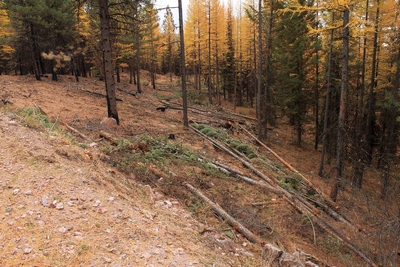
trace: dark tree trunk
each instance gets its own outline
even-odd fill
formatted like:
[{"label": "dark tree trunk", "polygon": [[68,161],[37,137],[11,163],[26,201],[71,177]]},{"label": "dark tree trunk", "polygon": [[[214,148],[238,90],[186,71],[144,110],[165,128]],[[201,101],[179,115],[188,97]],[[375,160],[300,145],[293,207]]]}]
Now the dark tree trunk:
[{"label": "dark tree trunk", "polygon": [[[365,146],[365,139],[363,135],[362,126],[364,110],[364,101],[365,85],[365,81],[366,59],[367,39],[365,36],[363,42],[363,47],[361,73],[360,96],[358,109],[357,114],[358,116],[356,120],[356,136],[355,141],[357,144],[355,153],[356,155],[356,160],[354,164],[353,183],[357,188],[361,189],[362,187],[363,178],[365,166],[365,158],[363,149]],[[366,5],[365,19],[368,23],[369,15],[369,0],[367,0]]]},{"label": "dark tree trunk", "polygon": [[184,31],[182,7],[182,0],[178,0],[179,10],[179,24],[180,46],[180,50],[181,68],[182,90],[183,112],[183,116],[184,126],[187,127],[189,126],[188,121],[188,108],[187,101],[186,80],[186,68],[185,63],[186,65],[185,54],[184,32]]},{"label": "dark tree trunk", "polygon": [[116,71],[117,83],[120,83],[120,70],[118,65],[117,63],[116,69],[115,67]]},{"label": "dark tree trunk", "polygon": [[78,72],[77,68],[77,64],[75,63],[76,59],[73,57],[71,57],[71,63],[72,73],[75,78],[75,81],[78,82],[79,82]]},{"label": "dark tree trunk", "polygon": [[140,41],[140,28],[139,23],[137,23],[136,28],[135,38],[136,48],[136,67],[137,81],[136,86],[137,84],[137,93],[142,93],[140,77],[141,62],[140,61],[141,54]]},{"label": "dark tree trunk", "polygon": [[133,66],[132,68],[131,64],[129,64],[129,78],[130,76],[129,83],[132,84],[133,82],[133,77],[134,75],[133,70]]},{"label": "dark tree trunk", "polygon": [[[319,141],[320,126],[319,125],[319,44],[318,46],[319,38],[319,33],[318,35],[317,33],[315,42],[316,46],[315,56],[316,60],[315,71],[315,83],[314,87],[315,101],[315,108],[314,106],[315,112],[315,132],[314,149],[316,150],[318,149]],[[318,32],[319,24],[319,20],[318,11],[316,14],[316,23],[315,27]],[[317,3],[317,7],[318,9],[318,5]]]},{"label": "dark tree trunk", "polygon": [[[330,107],[331,88],[332,55],[334,35],[334,29],[332,29],[331,32],[330,36],[329,49],[328,61],[327,80],[327,89],[325,103],[325,107],[324,120],[322,142],[323,147],[322,148],[320,164],[319,171],[318,173],[320,177],[323,177],[323,172],[325,159],[325,155],[327,151],[328,145],[328,123]],[[334,20],[334,14],[332,10],[332,20]]]},{"label": "dark tree trunk", "polygon": [[101,30],[103,51],[103,63],[105,83],[107,99],[108,117],[113,117],[116,121],[119,125],[119,119],[117,109],[116,97],[114,77],[114,71],[112,54],[112,50],[110,28],[110,17],[108,7],[108,0],[99,0],[99,4],[100,8],[99,10],[101,26]]},{"label": "dark tree trunk", "polygon": [[341,93],[340,102],[340,106],[338,122],[337,148],[336,155],[336,171],[335,176],[331,190],[330,196],[333,201],[336,201],[338,193],[340,183],[342,178],[343,160],[344,156],[345,140],[346,112],[348,83],[349,79],[348,72],[349,48],[349,28],[350,12],[347,6],[343,12],[343,48],[342,55],[343,53],[342,72]]},{"label": "dark tree trunk", "polygon": [[373,139],[373,135],[375,120],[375,102],[374,89],[376,85],[376,80],[375,82],[376,74],[377,57],[378,41],[378,31],[379,17],[380,9],[379,4],[380,6],[380,0],[377,0],[377,6],[375,22],[375,28],[373,44],[372,64],[370,86],[368,102],[367,120],[366,125],[366,149],[368,158],[367,161],[368,164],[371,164],[372,160],[373,149],[374,143]]},{"label": "dark tree trunk", "polygon": [[34,32],[33,25],[30,23],[26,22],[26,30],[28,38],[31,51],[32,59],[33,62],[34,72],[36,80],[41,80],[40,76],[40,64],[39,59],[37,55],[38,55],[37,47],[34,36]]},{"label": "dark tree trunk", "polygon": [[389,186],[390,174],[390,166],[394,164],[393,160],[396,155],[397,149],[397,142],[398,124],[397,120],[398,114],[398,107],[395,105],[399,103],[400,72],[400,46],[398,49],[396,74],[391,96],[395,104],[391,104],[389,112],[389,125],[387,143],[386,150],[383,157],[383,164],[384,174],[381,191],[381,195],[382,199],[386,199],[387,194]]},{"label": "dark tree trunk", "polygon": [[83,77],[87,77],[87,72],[85,62],[84,56],[82,56],[84,55],[80,56],[81,61],[80,59],[81,65],[80,63],[81,69],[81,76]]},{"label": "dark tree trunk", "polygon": [[211,68],[211,1],[209,1],[208,4],[209,4],[208,7],[208,93],[209,103],[212,104],[212,87]]},{"label": "dark tree trunk", "polygon": [[263,126],[262,105],[261,107],[262,101],[261,102],[262,94],[262,0],[259,0],[258,5],[258,55],[257,76],[257,105],[258,127],[258,139],[262,141],[264,138]]}]

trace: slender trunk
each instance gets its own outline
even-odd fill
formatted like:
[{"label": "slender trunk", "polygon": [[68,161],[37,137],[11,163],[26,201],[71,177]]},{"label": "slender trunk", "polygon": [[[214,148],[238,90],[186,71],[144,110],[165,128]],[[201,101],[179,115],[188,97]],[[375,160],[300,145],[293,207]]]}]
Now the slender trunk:
[{"label": "slender trunk", "polygon": [[269,104],[273,102],[273,96],[271,90],[271,71],[272,58],[271,60],[272,54],[272,36],[273,24],[274,8],[274,4],[273,0],[270,0],[270,7],[269,18],[267,38],[268,38],[267,43],[267,53],[266,57],[265,76],[265,87],[264,92],[265,90],[264,97],[265,101],[264,112],[264,122],[263,120],[264,133],[265,139],[267,136],[267,124],[275,126],[274,112],[271,105]]},{"label": "slender trunk", "polygon": [[[393,103],[390,108],[389,115],[389,121],[388,138],[387,145],[384,158],[384,174],[381,191],[381,198],[386,200],[387,192],[389,187],[390,171],[390,166],[394,164],[393,160],[396,155],[397,148],[396,141],[396,133],[398,122],[397,123],[398,111],[398,107]],[[400,46],[398,49],[396,74],[394,84],[392,91],[392,98],[394,103],[399,103],[399,98],[400,76]]]},{"label": "slender trunk", "polygon": [[187,102],[186,81],[186,76],[185,55],[184,34],[183,23],[182,4],[182,0],[178,0],[179,12],[179,23],[180,45],[180,49],[181,67],[182,89],[183,110],[183,114],[184,126],[187,127],[189,126],[188,121],[188,107]]},{"label": "slender trunk", "polygon": [[34,36],[34,32],[33,25],[30,23],[26,22],[26,30],[28,38],[31,51],[32,58],[35,75],[36,80],[41,80],[40,75],[40,65],[38,57],[38,53]]},{"label": "slender trunk", "polygon": [[373,145],[373,135],[375,106],[374,89],[376,85],[375,77],[376,79],[376,69],[378,42],[379,17],[380,9],[379,4],[380,6],[380,0],[377,0],[377,6],[375,22],[375,29],[373,43],[372,65],[371,74],[370,86],[368,103],[368,107],[366,127],[366,136],[368,159],[367,161],[370,165],[372,161]]},{"label": "slender trunk", "polygon": [[201,45],[200,40],[201,36],[200,27],[200,22],[198,18],[197,22],[198,22],[197,28],[198,27],[197,37],[198,39],[197,50],[197,54],[198,60],[197,64],[198,82],[198,90],[201,92],[201,57]]},{"label": "slender trunk", "polygon": [[336,172],[334,181],[332,187],[330,196],[333,201],[336,201],[338,193],[339,187],[342,177],[343,160],[344,156],[345,140],[345,135],[347,95],[349,77],[348,76],[349,47],[349,23],[350,11],[348,7],[346,7],[343,13],[343,48],[342,52],[343,56],[342,69],[341,95],[340,100],[340,107],[338,121],[337,149],[336,156]]},{"label": "slender trunk", "polygon": [[[362,126],[364,109],[364,104],[365,82],[366,60],[367,40],[366,35],[363,39],[363,46],[362,59],[361,74],[360,95],[358,111],[357,112],[358,116],[356,122],[356,141],[358,144],[357,151],[354,152],[358,155],[355,164],[353,177],[353,185],[360,189],[362,188],[363,177],[365,168],[365,159],[364,152],[362,148],[365,147],[365,140],[363,136]],[[367,0],[366,3],[365,19],[368,23],[369,15],[369,0]]]},{"label": "slender trunk", "polygon": [[212,104],[212,87],[211,68],[211,0],[208,0],[208,91],[209,103]]},{"label": "slender trunk", "polygon": [[[315,83],[314,87],[315,99],[315,132],[314,149],[316,150],[318,149],[319,141],[319,134],[320,130],[319,123],[319,48],[318,44],[319,40],[319,34],[317,34],[316,37],[316,49],[315,54],[316,52],[315,59],[316,57],[315,74]],[[317,10],[316,17],[316,25],[315,27],[318,32],[319,24],[319,19],[318,12]],[[317,4],[317,9],[318,7],[318,2]]]},{"label": "slender trunk", "polygon": [[114,118],[119,125],[119,119],[117,109],[116,98],[114,77],[111,39],[109,19],[110,19],[108,8],[108,0],[99,0],[100,11],[101,33],[102,37],[103,55],[103,63],[105,84],[107,96],[107,100],[108,116]]},{"label": "slender trunk", "polygon": [[116,71],[117,83],[120,83],[120,71],[118,65],[117,65],[115,69],[116,69]]},{"label": "slender trunk", "polygon": [[141,62],[140,61],[141,54],[140,39],[140,26],[138,22],[137,21],[136,30],[135,38],[136,48],[136,66],[137,84],[137,93],[142,93],[140,77]]},{"label": "slender trunk", "polygon": [[262,117],[263,117],[261,113],[261,103],[262,75],[262,0],[259,0],[258,5],[258,52],[257,83],[257,105],[258,127],[258,139],[262,141],[264,138],[262,128]]},{"label": "slender trunk", "polygon": [[[319,171],[318,173],[320,177],[323,177],[323,173],[325,158],[326,150],[327,152],[328,140],[327,136],[328,134],[328,122],[330,106],[331,84],[331,74],[332,58],[334,34],[334,29],[331,30],[329,45],[328,65],[327,74],[327,89],[325,103],[324,121],[322,137],[322,149],[320,163]],[[334,13],[332,10],[332,23],[334,19]]]},{"label": "slender trunk", "polygon": [[134,76],[133,71],[133,66],[132,68],[131,64],[129,64],[129,79],[130,77],[129,82],[131,85],[133,82],[133,74]]}]

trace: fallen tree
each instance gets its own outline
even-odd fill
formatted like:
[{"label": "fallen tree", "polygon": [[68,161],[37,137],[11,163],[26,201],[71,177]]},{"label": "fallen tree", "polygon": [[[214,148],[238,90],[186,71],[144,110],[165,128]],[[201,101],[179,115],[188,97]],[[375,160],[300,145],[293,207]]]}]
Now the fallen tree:
[{"label": "fallen tree", "polygon": [[[265,259],[271,264],[275,266],[283,267],[287,266],[296,267],[304,267],[304,264],[300,262],[299,258],[276,247],[272,245],[265,242],[266,241],[254,234],[239,222],[230,215],[221,207],[216,203],[212,201],[200,191],[188,183],[185,183],[184,186],[192,193],[203,200],[206,203],[222,218],[231,226],[249,240],[250,242],[260,244],[265,251]],[[312,266],[316,266],[315,264]]]}]

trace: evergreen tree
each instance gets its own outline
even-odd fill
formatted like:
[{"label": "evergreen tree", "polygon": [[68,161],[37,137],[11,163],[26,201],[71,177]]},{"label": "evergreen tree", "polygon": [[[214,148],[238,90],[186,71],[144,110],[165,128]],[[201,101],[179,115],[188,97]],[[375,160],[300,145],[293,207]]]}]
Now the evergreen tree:
[{"label": "evergreen tree", "polygon": [[5,0],[4,2],[16,34],[14,42],[18,43],[16,54],[25,52],[17,50],[28,47],[36,79],[40,81],[40,75],[52,71],[54,79],[58,67],[56,60],[56,56],[50,59],[50,64],[45,65],[43,53],[57,55],[61,53],[68,54],[72,52],[69,49],[70,45],[73,44],[76,36],[76,22],[72,0],[63,1],[63,0],[48,1],[42,0],[23,1],[11,0]]},{"label": "evergreen tree", "polygon": [[[275,72],[276,77],[274,86],[276,89],[276,93],[279,99],[278,102],[284,114],[288,117],[296,132],[297,138],[296,144],[300,145],[302,140],[302,134],[304,130],[304,126],[307,121],[307,112],[311,103],[311,84],[309,84],[307,73],[310,66],[311,52],[310,39],[308,35],[307,20],[309,16],[307,12],[283,12],[276,28],[276,33],[274,56],[274,60],[276,65]],[[307,1],[299,0],[299,5],[306,5]],[[284,5],[279,8],[286,8]]]},{"label": "evergreen tree", "polygon": [[165,73],[169,73],[171,82],[172,80],[172,75],[174,72],[174,63],[177,56],[177,37],[175,32],[176,28],[174,21],[173,15],[171,10],[168,5],[166,9],[164,20],[162,25],[163,33],[163,45],[165,46],[163,58],[163,62],[162,71]]},{"label": "evergreen tree", "polygon": [[[228,94],[228,100],[232,101],[232,97],[237,95],[234,95],[234,88],[236,88],[236,76],[235,55],[235,51],[233,39],[233,25],[232,8],[230,5],[228,8],[228,18],[227,25],[226,40],[228,49],[224,56],[224,60],[222,66],[223,90],[225,97],[225,92],[229,93]],[[233,100],[236,101],[236,99]]]}]

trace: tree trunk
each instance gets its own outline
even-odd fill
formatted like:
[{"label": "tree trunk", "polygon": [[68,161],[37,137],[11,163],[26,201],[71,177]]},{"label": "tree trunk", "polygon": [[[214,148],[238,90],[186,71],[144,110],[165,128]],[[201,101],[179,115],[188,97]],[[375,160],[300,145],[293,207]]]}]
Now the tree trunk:
[{"label": "tree trunk", "polygon": [[[353,179],[352,184],[356,186],[357,188],[361,189],[362,187],[363,178],[365,166],[365,159],[364,152],[362,148],[366,146],[364,145],[365,139],[363,135],[362,127],[364,108],[364,96],[365,88],[366,52],[367,39],[365,36],[363,39],[363,45],[362,60],[361,73],[360,96],[358,110],[357,109],[356,130],[355,141],[357,144],[355,153],[356,155],[356,159],[354,163],[354,168]],[[369,15],[369,0],[367,0],[366,5],[365,19],[368,23]]]},{"label": "tree trunk", "polygon": [[396,74],[394,84],[392,91],[392,99],[395,104],[391,104],[389,115],[389,121],[388,138],[387,145],[384,158],[384,174],[381,191],[381,198],[386,200],[387,192],[389,187],[390,171],[390,166],[394,164],[393,160],[396,155],[397,148],[396,141],[396,132],[398,132],[398,124],[397,120],[398,114],[398,108],[399,98],[400,76],[400,46],[398,49]]},{"label": "tree trunk", "polygon": [[181,68],[182,90],[183,113],[183,116],[184,126],[187,127],[189,126],[188,121],[188,109],[187,100],[186,79],[186,68],[185,53],[184,36],[182,6],[182,0],[178,0],[179,10],[179,24],[180,44],[180,48]]},{"label": "tree trunk", "polygon": [[137,84],[136,82],[137,88],[137,93],[142,93],[141,87],[140,74],[141,65],[140,58],[141,54],[140,41],[140,27],[138,22],[136,22],[137,26],[136,24],[135,42],[136,46],[136,68]]},{"label": "tree trunk", "polygon": [[211,68],[211,0],[208,0],[208,93],[209,103],[212,104],[212,87]]},{"label": "tree trunk", "polygon": [[41,80],[40,75],[40,65],[39,60],[37,55],[38,53],[36,44],[34,36],[34,31],[33,26],[31,23],[25,22],[26,24],[26,28],[27,36],[28,38],[31,51],[32,58],[34,70],[34,72],[36,80]]},{"label": "tree trunk", "polygon": [[262,44],[262,0],[259,0],[258,5],[258,55],[257,76],[257,107],[258,129],[258,139],[262,141],[264,138],[263,129],[262,110],[261,106],[262,102],[261,100],[262,94]]},{"label": "tree trunk", "polygon": [[[323,131],[322,143],[323,147],[322,148],[320,164],[319,171],[318,173],[320,177],[323,177],[323,173],[325,158],[326,150],[327,152],[328,140],[327,136],[328,134],[328,122],[330,106],[331,84],[331,77],[332,55],[333,46],[334,34],[334,29],[332,29],[331,32],[329,46],[328,64],[327,77],[327,88],[325,104],[324,122]],[[332,20],[334,20],[334,13],[332,10]]]},{"label": "tree trunk", "polygon": [[342,69],[341,95],[340,100],[340,106],[338,122],[337,150],[336,153],[336,172],[334,180],[332,187],[330,196],[333,201],[336,201],[338,193],[340,182],[342,178],[343,158],[344,158],[345,138],[346,114],[347,104],[347,94],[349,77],[348,74],[349,47],[349,29],[350,11],[347,6],[343,12],[343,48],[342,52],[343,56]]},{"label": "tree trunk", "polygon": [[118,64],[115,69],[116,69],[116,71],[117,83],[120,83],[120,72]]},{"label": "tree trunk", "polygon": [[109,21],[110,19],[108,7],[108,0],[99,0],[99,4],[100,8],[99,12],[100,16],[103,53],[103,63],[105,82],[106,91],[107,95],[107,99],[108,117],[113,117],[116,121],[119,126],[119,120],[117,108],[114,77],[114,73],[112,53],[111,38]]},{"label": "tree trunk", "polygon": [[[315,99],[315,108],[314,106],[315,112],[315,132],[314,149],[316,150],[318,149],[319,141],[319,134],[320,130],[319,123],[319,43],[318,45],[319,39],[319,34],[317,34],[315,38],[316,49],[315,54],[316,61],[315,68],[315,83],[314,87]],[[315,27],[318,32],[319,26],[319,21],[318,10],[316,13],[316,23]],[[318,7],[318,1],[317,3],[317,9]]]},{"label": "tree trunk", "polygon": [[368,103],[368,107],[366,127],[366,146],[368,159],[366,160],[370,165],[372,161],[373,145],[373,136],[374,126],[375,102],[374,89],[376,85],[375,79],[376,77],[376,69],[378,42],[378,31],[380,7],[380,0],[377,0],[377,6],[375,22],[375,28],[373,44],[372,64],[371,69],[371,75],[369,95]]}]

